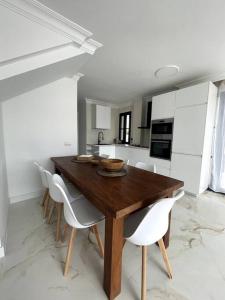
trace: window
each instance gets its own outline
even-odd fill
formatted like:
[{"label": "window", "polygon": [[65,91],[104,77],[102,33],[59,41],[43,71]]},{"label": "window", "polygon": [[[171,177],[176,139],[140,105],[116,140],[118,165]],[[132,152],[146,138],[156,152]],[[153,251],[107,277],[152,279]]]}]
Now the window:
[{"label": "window", "polygon": [[120,113],[119,118],[119,140],[124,144],[130,144],[130,140],[131,126],[131,112],[129,111],[130,112]]}]

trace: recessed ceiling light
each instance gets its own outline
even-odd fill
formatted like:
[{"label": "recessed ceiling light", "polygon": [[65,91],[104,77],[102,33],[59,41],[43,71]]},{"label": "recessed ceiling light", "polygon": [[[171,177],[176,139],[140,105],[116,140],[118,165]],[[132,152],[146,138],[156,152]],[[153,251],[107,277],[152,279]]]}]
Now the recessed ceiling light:
[{"label": "recessed ceiling light", "polygon": [[156,76],[154,77],[160,78],[164,78],[173,76],[177,74],[180,70],[180,68],[178,66],[174,65],[167,65],[165,66],[160,68],[156,70],[154,74]]}]

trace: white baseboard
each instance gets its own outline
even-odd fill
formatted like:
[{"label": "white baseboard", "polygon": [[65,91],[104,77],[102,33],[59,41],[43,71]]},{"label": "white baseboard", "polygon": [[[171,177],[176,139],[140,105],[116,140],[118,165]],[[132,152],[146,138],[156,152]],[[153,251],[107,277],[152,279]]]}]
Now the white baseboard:
[{"label": "white baseboard", "polygon": [[42,196],[43,194],[43,190],[38,190],[40,191],[37,191],[29,193],[16,196],[11,197],[9,198],[10,200],[10,204],[15,203],[27,200],[34,198],[37,198]]}]

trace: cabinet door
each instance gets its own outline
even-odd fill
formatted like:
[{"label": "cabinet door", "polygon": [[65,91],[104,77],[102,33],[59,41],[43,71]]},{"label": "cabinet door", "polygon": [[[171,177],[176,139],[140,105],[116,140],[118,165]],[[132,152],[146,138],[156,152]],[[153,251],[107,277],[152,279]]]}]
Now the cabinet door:
[{"label": "cabinet door", "polygon": [[99,146],[99,154],[100,156],[104,154],[107,155],[109,155],[109,158],[115,158],[115,146],[113,145],[109,145],[111,146]]},{"label": "cabinet door", "polygon": [[192,106],[180,108],[176,110],[175,115],[174,123],[173,144],[173,152],[187,154],[198,155],[202,155],[204,139],[207,108],[207,105],[201,105],[197,106]]},{"label": "cabinet door", "polygon": [[128,146],[122,146],[116,145],[115,148],[115,157],[119,159],[127,160],[130,159],[131,155],[130,147]]},{"label": "cabinet door", "polygon": [[170,176],[173,178],[183,181],[184,181],[184,189],[188,192],[196,195],[199,194],[200,185],[201,169],[201,158],[200,156],[196,156],[179,154],[173,154],[175,153],[172,154],[171,171]]},{"label": "cabinet door", "polygon": [[203,104],[208,102],[208,98],[210,82],[206,82],[200,84],[189,87],[176,91],[176,108],[193,105]]},{"label": "cabinet door", "polygon": [[111,107],[108,106],[96,105],[96,128],[101,129],[110,129],[111,127]]},{"label": "cabinet door", "polygon": [[163,119],[171,118],[174,117],[175,105],[175,92],[171,92],[169,93],[168,93],[160,95],[153,97],[152,102],[152,120]]}]

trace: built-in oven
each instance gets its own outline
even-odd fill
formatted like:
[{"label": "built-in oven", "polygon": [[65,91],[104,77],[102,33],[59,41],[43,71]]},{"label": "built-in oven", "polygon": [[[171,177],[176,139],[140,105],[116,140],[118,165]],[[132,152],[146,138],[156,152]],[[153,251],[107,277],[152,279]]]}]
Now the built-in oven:
[{"label": "built-in oven", "polygon": [[151,143],[150,156],[158,158],[161,158],[170,160],[171,156],[171,140],[151,140]]},{"label": "built-in oven", "polygon": [[152,135],[157,134],[171,134],[172,136],[173,125],[173,121],[171,119],[167,119],[165,120],[161,120],[153,121],[152,124]]},{"label": "built-in oven", "polygon": [[151,137],[150,150],[150,156],[152,157],[169,160],[171,159],[172,144],[173,128],[173,119],[166,119],[162,120],[158,120],[152,121]]}]

